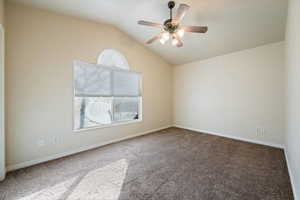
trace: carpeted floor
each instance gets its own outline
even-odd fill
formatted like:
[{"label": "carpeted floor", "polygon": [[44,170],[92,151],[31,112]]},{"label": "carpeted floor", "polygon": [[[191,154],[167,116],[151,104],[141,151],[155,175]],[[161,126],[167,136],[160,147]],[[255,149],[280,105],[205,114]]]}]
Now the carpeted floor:
[{"label": "carpeted floor", "polygon": [[31,167],[9,173],[6,180],[0,183],[0,200],[58,200],[62,199],[71,200],[119,200],[123,199],[134,200],[256,200],[292,200],[293,198],[291,186],[283,151],[279,149],[194,132],[176,128],[171,128],[162,131],[110,145]]}]

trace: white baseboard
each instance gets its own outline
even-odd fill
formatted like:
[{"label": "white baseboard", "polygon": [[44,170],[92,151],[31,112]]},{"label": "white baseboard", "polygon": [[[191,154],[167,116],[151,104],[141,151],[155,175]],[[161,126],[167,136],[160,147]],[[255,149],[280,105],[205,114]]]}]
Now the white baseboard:
[{"label": "white baseboard", "polygon": [[291,167],[290,163],[288,158],[286,149],[285,148],[284,152],[286,160],[288,170],[291,183],[294,197],[294,200],[298,200],[296,190],[295,182]]},{"label": "white baseboard", "polygon": [[0,176],[0,182],[4,180],[5,178],[5,173],[1,173]]},{"label": "white baseboard", "polygon": [[168,126],[162,127],[155,129],[147,131],[133,135],[128,136],[121,138],[109,141],[91,145],[82,147],[78,149],[70,151],[52,155],[45,157],[16,164],[7,166],[7,171],[11,171],[27,167],[31,166],[45,162],[56,159],[71,155],[85,151],[93,149],[106,145],[122,141],[128,139],[144,135],[154,132],[162,130],[168,128],[173,127],[170,125]]},{"label": "white baseboard", "polygon": [[269,146],[277,148],[284,149],[284,146],[279,144],[275,144],[266,142],[263,142],[255,140],[243,138],[242,137],[232,136],[224,134],[214,132],[210,131],[197,129],[179,125],[174,125],[172,126],[176,127],[193,131],[202,133],[207,134],[218,136],[224,137],[236,140],[238,140],[246,142],[258,144],[262,145]]}]

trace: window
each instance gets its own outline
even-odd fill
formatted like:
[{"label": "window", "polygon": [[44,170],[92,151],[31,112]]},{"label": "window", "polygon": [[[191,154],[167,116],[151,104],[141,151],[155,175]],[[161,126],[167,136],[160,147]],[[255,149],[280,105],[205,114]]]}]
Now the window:
[{"label": "window", "polygon": [[94,64],[77,61],[74,64],[74,130],[96,127],[103,127],[123,123],[138,121],[142,119],[142,114],[141,109],[142,105],[141,88],[141,77],[140,73],[128,71],[119,67],[107,66],[100,64]]}]

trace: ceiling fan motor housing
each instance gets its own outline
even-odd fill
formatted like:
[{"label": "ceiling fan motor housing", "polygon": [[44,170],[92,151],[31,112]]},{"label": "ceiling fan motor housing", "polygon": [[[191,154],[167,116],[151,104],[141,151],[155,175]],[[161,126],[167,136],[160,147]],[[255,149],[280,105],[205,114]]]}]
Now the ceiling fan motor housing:
[{"label": "ceiling fan motor housing", "polygon": [[178,27],[178,25],[173,23],[172,24],[172,19],[169,19],[165,21],[164,24],[164,30],[170,33],[174,33]]}]

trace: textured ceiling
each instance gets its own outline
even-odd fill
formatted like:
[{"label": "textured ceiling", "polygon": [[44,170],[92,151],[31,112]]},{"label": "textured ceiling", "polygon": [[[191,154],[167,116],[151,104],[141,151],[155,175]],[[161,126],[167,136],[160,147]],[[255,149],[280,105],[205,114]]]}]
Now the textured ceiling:
[{"label": "textured ceiling", "polygon": [[[192,7],[183,20],[184,25],[208,25],[208,32],[204,34],[186,33],[183,39],[184,43],[184,47],[180,48],[176,48],[168,44],[162,45],[158,42],[148,46],[151,49],[164,58],[170,63],[175,64],[181,64],[224,54],[265,44],[284,40],[284,35],[287,7],[288,0],[183,0],[176,3],[187,3]],[[64,0],[8,0],[26,4],[56,12],[111,24],[116,26],[123,31],[127,33],[138,41],[143,43],[152,36],[159,33],[160,29],[137,25],[138,20],[145,20],[162,23],[168,16],[167,0]]]}]

